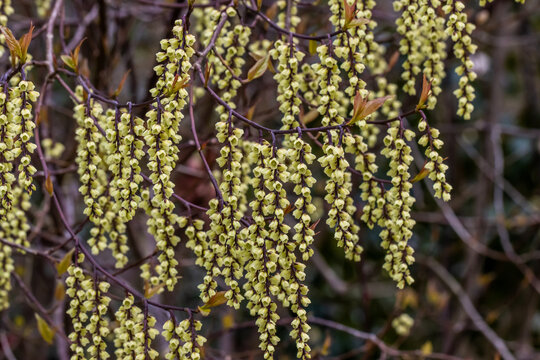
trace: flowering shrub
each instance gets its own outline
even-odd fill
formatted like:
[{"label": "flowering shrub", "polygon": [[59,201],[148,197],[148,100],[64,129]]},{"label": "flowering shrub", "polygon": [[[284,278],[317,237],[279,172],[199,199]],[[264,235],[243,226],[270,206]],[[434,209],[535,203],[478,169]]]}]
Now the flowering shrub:
[{"label": "flowering shrub", "polygon": [[[292,314],[287,324],[299,359],[311,359],[308,288],[305,280],[319,227],[328,226],[347,260],[358,262],[364,257],[359,227],[377,228],[385,254],[383,269],[400,290],[413,283],[414,248],[408,243],[416,225],[410,214],[414,204],[413,183],[427,178],[435,197],[449,202],[452,186],[446,181],[445,147],[428,111],[435,108],[446,74],[445,61],[450,53],[455,57],[458,86],[455,90],[457,114],[468,120],[474,110],[473,29],[464,2],[451,0],[394,0],[395,30],[384,30],[399,38],[396,54],[381,40],[374,14],[375,0],[331,0],[317,5],[321,13],[317,19],[301,18],[303,2],[279,0],[275,3],[226,1],[180,3],[139,1],[153,8],[173,7],[177,17],[166,38],[159,42],[150,90],[140,102],[135,92],[119,101],[126,76],[113,94],[97,84],[104,77],[85,61],[87,43],[81,38],[94,13],[108,9],[103,5],[89,11],[76,31],[66,32],[64,17],[73,10],[69,1],[35,1],[35,12],[42,20],[38,31],[31,29],[19,39],[10,31],[13,3],[0,0],[4,70],[0,83],[0,307],[4,310],[10,306],[11,277],[17,277],[15,254],[37,255],[55,266],[67,299],[65,308],[69,321],[66,332],[72,359],[199,359],[204,357],[205,341],[201,318],[223,302],[235,309],[246,307],[255,320],[264,359],[273,359],[280,340],[278,328],[285,313]],[[166,301],[166,294],[182,291],[179,267],[181,248],[189,248],[204,272],[198,287],[202,303],[200,307],[177,306]],[[200,157],[200,169],[213,187],[205,202],[189,200],[179,188],[177,167],[186,162],[185,148],[192,148]],[[46,111],[55,105],[59,93],[70,98],[74,122],[75,154],[63,156],[63,139],[51,139]],[[42,202],[65,228],[64,241],[47,248],[31,243],[47,219],[31,225],[27,216]],[[130,238],[140,236],[127,226],[143,218],[152,242],[150,256],[141,256]],[[247,99],[261,90],[279,111],[271,122]],[[79,194],[76,205],[65,204],[62,174],[76,172]],[[39,330],[46,340],[64,333],[50,316],[44,316]],[[424,168],[417,175],[412,168],[415,146],[424,148]],[[393,321],[399,334],[408,334],[413,322],[407,314]],[[212,117],[213,132],[202,139],[202,116]],[[123,272],[139,267],[140,281],[122,277]],[[401,65],[401,79],[394,83],[388,73]],[[84,214],[85,220],[74,227],[74,213]],[[31,45],[38,41],[46,45],[44,54]],[[119,1],[115,8],[128,11],[132,6]],[[161,337],[168,345],[168,352],[161,352]],[[107,53],[106,38],[97,46]],[[216,149],[213,160],[208,148]]]}]

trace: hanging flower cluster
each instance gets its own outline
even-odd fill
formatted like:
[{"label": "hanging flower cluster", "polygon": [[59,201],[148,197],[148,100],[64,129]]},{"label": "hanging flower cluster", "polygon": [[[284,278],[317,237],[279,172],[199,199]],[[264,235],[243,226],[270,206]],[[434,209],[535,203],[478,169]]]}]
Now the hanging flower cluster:
[{"label": "hanging flower cluster", "polygon": [[150,217],[147,224],[150,232],[156,240],[156,245],[160,252],[158,258],[159,264],[156,268],[157,276],[150,280],[155,287],[159,282],[164,284],[169,291],[173,290],[177,280],[177,274],[175,254],[174,248],[180,240],[174,233],[174,226],[177,221],[177,217],[174,213],[174,205],[171,200],[174,189],[174,185],[171,179],[171,174],[178,159],[178,147],[181,137],[178,133],[180,122],[183,118],[182,110],[186,104],[187,92],[185,88],[190,80],[189,72],[191,68],[190,59],[194,52],[192,46],[196,39],[186,31],[185,24],[179,19],[173,29],[174,38],[161,40],[161,51],[155,56],[159,64],[154,69],[158,79],[156,86],[149,92],[157,100],[152,104],[152,108],[147,114],[147,129],[144,133],[144,140],[148,147],[149,160],[148,167],[151,172],[150,179],[153,183],[151,199],[143,202],[143,206]]}]

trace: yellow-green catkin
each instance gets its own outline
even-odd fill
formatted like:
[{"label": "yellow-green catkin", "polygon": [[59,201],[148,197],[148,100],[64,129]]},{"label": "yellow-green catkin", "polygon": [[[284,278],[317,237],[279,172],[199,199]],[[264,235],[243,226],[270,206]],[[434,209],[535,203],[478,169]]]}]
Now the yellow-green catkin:
[{"label": "yellow-green catkin", "polygon": [[408,242],[412,235],[412,229],[416,223],[411,217],[411,208],[415,200],[410,193],[411,187],[409,168],[413,160],[407,141],[411,141],[415,135],[414,131],[403,129],[398,125],[393,124],[388,130],[384,142],[385,147],[381,152],[384,156],[390,159],[389,169],[387,174],[391,179],[392,186],[385,194],[386,203],[383,207],[384,215],[381,224],[384,229],[381,233],[382,246],[387,252],[383,268],[388,272],[399,288],[403,288],[405,283],[410,284],[414,281],[410,273],[409,266],[414,262],[413,249]]},{"label": "yellow-green catkin", "polygon": [[174,184],[170,178],[178,159],[178,145],[181,139],[179,132],[179,125],[184,116],[181,112],[185,106],[188,94],[185,86],[190,80],[189,72],[191,68],[190,58],[194,55],[193,45],[195,41],[194,35],[188,34],[181,20],[177,20],[173,29],[173,38],[161,40],[161,51],[156,54],[158,65],[153,69],[158,77],[157,85],[149,92],[156,99],[152,104],[152,109],[146,114],[147,120],[147,129],[144,134],[144,139],[148,149],[149,160],[148,167],[151,172],[150,179],[153,184],[152,188],[153,192],[151,201],[141,201],[150,217],[147,223],[149,233],[153,235],[156,241],[156,245],[160,253],[158,257],[159,264],[156,268],[159,282],[165,284],[168,290],[172,291],[177,281],[177,271],[176,266],[178,262],[175,258],[175,248],[180,239],[175,234],[174,226],[177,220],[177,216],[174,212],[174,205],[171,199],[174,191]]},{"label": "yellow-green catkin", "polygon": [[[305,263],[313,254],[312,246],[314,234],[311,222],[315,207],[312,202],[311,188],[316,181],[309,168],[316,158],[311,151],[311,146],[303,141],[301,137],[294,137],[290,139],[292,147],[288,151],[288,156],[291,162],[291,168],[295,172],[291,172],[289,181],[295,185],[293,190],[297,197],[294,206],[293,215],[297,222],[294,226],[295,234],[285,242],[279,243],[277,251],[280,255],[279,259],[281,288],[285,290],[283,302],[297,315],[291,324],[293,328],[290,335],[296,342],[297,350],[297,357],[301,359],[309,359],[311,355],[311,350],[308,344],[309,337],[308,332],[310,328],[307,322],[307,313],[305,309],[311,302],[307,296],[308,288],[304,283],[305,277]],[[297,259],[297,252],[301,260]]]},{"label": "yellow-green catkin", "polygon": [[457,114],[467,120],[471,117],[474,107],[472,103],[475,97],[474,89],[471,83],[476,79],[476,75],[473,70],[473,63],[470,56],[476,52],[477,46],[472,43],[471,35],[476,26],[469,22],[466,13],[464,12],[465,6],[463,2],[455,0],[446,0],[442,8],[443,12],[448,15],[445,32],[452,39],[453,45],[453,52],[455,56],[461,63],[455,70],[457,75],[460,76],[459,83],[459,88],[453,91],[458,100],[458,107]]},{"label": "yellow-green catkin", "polygon": [[[271,190],[282,190],[280,181],[277,189],[273,185],[275,172],[285,174],[287,168],[274,158],[272,146],[266,142],[262,144],[254,143],[250,152],[251,162],[256,164],[251,181],[254,192],[254,199],[250,203],[252,213],[253,223],[248,227],[249,234],[246,240],[246,250],[248,258],[245,266],[246,274],[246,281],[244,285],[245,295],[251,315],[257,317],[256,323],[258,328],[260,342],[259,346],[264,353],[264,359],[272,358],[279,339],[276,334],[276,323],[279,318],[277,311],[277,304],[271,297],[280,294],[280,283],[279,278],[276,274],[278,263],[278,255],[276,251],[276,235],[283,232],[285,224],[274,224],[267,227],[265,217],[273,208],[277,211],[274,204],[276,199],[281,202],[278,217],[282,217],[284,205],[289,202],[284,198],[279,197]],[[272,232],[273,238],[269,237]]]},{"label": "yellow-green catkin", "polygon": [[71,360],[83,360],[88,358],[84,348],[91,342],[87,337],[88,331],[86,325],[89,319],[88,313],[92,311],[94,307],[93,299],[88,296],[94,287],[92,279],[86,275],[80,265],[84,260],[84,255],[80,253],[75,255],[74,263],[69,266],[67,271],[69,276],[66,279],[66,293],[70,299],[68,307],[67,314],[71,319],[72,331],[68,336],[71,342],[70,349],[72,353]]},{"label": "yellow-green catkin", "polygon": [[99,148],[104,146],[105,138],[98,127],[99,121],[103,114],[103,108],[99,103],[87,95],[86,99],[81,86],[77,86],[75,93],[79,102],[74,108],[74,117],[78,125],[76,132],[77,145],[77,152],[76,163],[78,166],[78,172],[81,184],[79,190],[83,197],[85,205],[84,214],[88,216],[90,220],[94,225],[90,232],[90,237],[88,241],[93,254],[97,254],[108,246],[105,234],[108,221],[104,216],[107,204],[107,184],[105,170],[105,163],[103,151]]},{"label": "yellow-green catkin", "polygon": [[93,288],[88,290],[87,299],[92,302],[92,307],[93,309],[86,327],[87,332],[90,339],[90,344],[87,350],[88,355],[88,359],[96,360],[99,359],[106,359],[110,357],[106,349],[107,348],[106,339],[110,331],[109,328],[109,322],[107,318],[108,307],[111,299],[106,294],[110,286],[110,284],[104,281],[97,283],[96,281]]},{"label": "yellow-green catkin", "polygon": [[437,101],[437,97],[442,91],[441,85],[442,81],[446,75],[444,68],[444,61],[447,57],[446,48],[446,40],[448,36],[445,31],[445,18],[437,10],[442,4],[440,0],[428,0],[425,13],[421,20],[422,43],[421,50],[424,56],[424,61],[422,66],[424,75],[431,83],[432,96],[428,97],[427,106],[428,109],[434,109]]},{"label": "yellow-green catkin", "polygon": [[[353,216],[356,211],[351,194],[352,188],[351,175],[348,170],[349,164],[345,156],[345,149],[354,143],[354,138],[348,133],[338,130],[330,130],[325,137],[323,148],[324,155],[318,159],[328,178],[325,189],[326,193],[325,199],[331,208],[328,213],[327,225],[335,229],[335,236],[338,246],[344,247],[347,259],[359,261],[362,248],[359,243],[358,226],[354,222]],[[338,92],[340,78],[336,60],[329,54],[327,45],[320,45],[317,50],[319,54],[320,63],[314,64],[315,71],[320,75],[321,102],[318,111],[323,117],[322,122],[323,126],[333,126],[342,125],[345,120],[339,113]]]},{"label": "yellow-green catkin", "polygon": [[169,352],[165,355],[165,359],[169,360],[178,359],[183,359],[198,360],[202,358],[202,347],[207,340],[202,336],[197,334],[202,328],[202,323],[192,317],[179,322],[178,324],[174,318],[166,321],[163,326],[162,335],[168,343],[169,348]]},{"label": "yellow-green catkin", "polygon": [[438,138],[440,134],[439,130],[429,125],[426,118],[422,118],[418,125],[418,130],[424,133],[418,141],[420,145],[426,148],[425,153],[428,160],[424,166],[425,171],[429,172],[428,176],[433,182],[434,196],[442,199],[445,201],[449,201],[451,197],[450,193],[453,187],[446,181],[446,172],[448,168],[439,152],[443,145],[443,141]]},{"label": "yellow-green catkin", "polygon": [[[298,358],[307,359],[311,357],[308,332],[310,327],[307,323],[307,313],[305,309],[311,301],[307,298],[308,288],[303,282],[305,277],[303,261],[307,261],[313,253],[311,248],[314,232],[311,228],[311,215],[315,209],[312,203],[311,190],[314,180],[308,167],[315,159],[310,146],[302,140],[298,133],[285,135],[283,142],[286,153],[281,154],[279,150],[272,149],[273,160],[267,161],[267,165],[271,170],[271,188],[270,207],[263,207],[263,215],[267,212],[270,216],[269,230],[271,239],[276,239],[276,252],[279,256],[277,276],[279,280],[279,293],[276,297],[297,316],[292,323],[293,328],[290,334],[296,344]],[[296,129],[300,124],[298,120],[301,102],[298,94],[302,89],[303,74],[315,74],[307,64],[308,71],[299,69],[305,54],[297,49],[294,42],[278,40],[270,55],[279,62],[274,78],[278,84],[278,100],[282,117],[282,130]],[[294,205],[293,215],[298,223],[294,226],[295,234],[291,239],[288,235],[289,227],[283,224],[289,204],[283,186],[289,181],[295,184],[294,191],[298,197]],[[290,171],[286,171],[285,158],[290,161],[289,167]],[[299,252],[301,260],[297,260],[297,251]]]},{"label": "yellow-green catkin", "polygon": [[12,206],[13,199],[12,186],[16,179],[13,169],[13,164],[16,154],[13,150],[15,131],[15,126],[12,122],[13,118],[11,114],[14,110],[12,104],[9,100],[9,87],[5,84],[0,87],[0,169],[0,218],[2,221]]},{"label": "yellow-green catkin", "polygon": [[107,222],[106,226],[110,239],[108,246],[111,250],[116,261],[115,265],[118,269],[128,262],[127,253],[129,249],[127,245],[126,223],[133,218],[141,200],[139,190],[142,179],[139,162],[144,155],[143,148],[144,144],[142,138],[145,130],[142,119],[138,118],[127,112],[121,112],[118,108],[114,110],[108,110],[103,123],[106,133],[107,141],[104,147],[104,155],[108,169],[113,176],[107,185],[108,190],[104,220]]},{"label": "yellow-green catkin", "polygon": [[[219,105],[215,109],[219,116],[219,120],[216,124],[216,136],[221,146],[220,155],[216,160],[222,173],[218,175],[220,192],[222,197],[221,201],[214,199],[210,205],[209,213],[211,220],[210,228],[207,239],[212,245],[207,250],[216,254],[208,255],[216,260],[206,266],[208,270],[202,295],[203,299],[208,299],[209,293],[205,290],[210,290],[213,285],[213,274],[218,272],[223,275],[226,284],[229,288],[225,294],[229,305],[238,308],[243,297],[240,293],[238,280],[242,275],[243,261],[241,251],[243,247],[243,235],[240,222],[246,209],[246,196],[247,184],[242,183],[242,163],[243,153],[241,149],[243,130],[234,126],[232,116],[224,105]],[[232,31],[222,31],[221,36],[217,38],[214,51],[222,58],[213,57],[213,68],[214,72],[212,79],[220,92],[220,96],[231,109],[237,108],[233,100],[236,96],[237,90],[241,85],[239,78],[242,73],[242,68],[245,63],[244,56],[251,32],[248,27],[241,25],[235,25]],[[227,13],[231,22],[236,15],[233,8],[228,8]]]},{"label": "yellow-green catkin", "polygon": [[115,314],[117,326],[114,330],[114,344],[115,350],[114,352],[116,359],[130,359],[135,360],[139,356],[144,353],[144,345],[143,326],[144,314],[140,308],[134,305],[135,300],[132,294],[128,294],[124,299]]},{"label": "yellow-green catkin", "polygon": [[362,175],[362,180],[360,185],[361,195],[361,199],[366,202],[363,208],[361,218],[371,230],[381,217],[381,209],[382,190],[379,182],[374,179],[378,169],[378,165],[376,163],[376,157],[375,153],[369,151],[369,147],[361,136],[355,135],[354,150],[349,151],[356,154],[355,163],[355,169],[359,171]]},{"label": "yellow-green catkin", "polygon": [[400,53],[406,56],[403,66],[402,78],[405,82],[403,88],[404,91],[410,95],[415,95],[416,91],[415,87],[417,75],[421,72],[421,65],[424,59],[424,55],[421,50],[422,45],[421,40],[421,20],[425,15],[427,7],[427,0],[416,1],[414,0],[397,0],[393,2],[394,10],[401,13],[400,17],[396,20],[397,30],[403,37],[400,41]]},{"label": "yellow-green catkin", "polygon": [[9,102],[10,102],[12,111],[8,113],[11,118],[11,123],[14,129],[14,135],[13,148],[12,152],[15,156],[14,160],[18,160],[19,164],[17,168],[18,174],[18,183],[24,191],[31,193],[35,188],[32,175],[36,172],[36,168],[31,164],[31,156],[37,146],[31,142],[35,125],[32,109],[32,103],[36,101],[39,95],[35,88],[34,84],[30,81],[21,80],[18,84],[10,89]]}]

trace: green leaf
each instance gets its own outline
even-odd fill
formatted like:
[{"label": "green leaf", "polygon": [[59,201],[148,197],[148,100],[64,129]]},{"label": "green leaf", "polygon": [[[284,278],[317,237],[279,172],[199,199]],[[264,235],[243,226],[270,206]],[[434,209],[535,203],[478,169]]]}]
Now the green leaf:
[{"label": "green leaf", "polygon": [[250,81],[262,76],[266,71],[268,68],[269,63],[270,59],[270,55],[268,53],[266,56],[259,58],[253,66],[252,66],[248,72],[248,80]]},{"label": "green leaf", "polygon": [[73,60],[72,56],[70,55],[61,55],[61,58],[65,65],[66,65],[70,68],[75,71],[77,71],[77,67]]},{"label": "green leaf", "polygon": [[37,321],[37,324],[38,330],[41,336],[48,344],[52,344],[55,334],[55,332],[47,323],[41,316],[36,313],[35,312],[35,317]]},{"label": "green leaf", "polygon": [[72,258],[72,256],[75,250],[75,247],[65,254],[65,255],[62,259],[57,265],[56,268],[59,275],[61,275],[65,273],[71,264]]},{"label": "green leaf", "polygon": [[357,27],[369,23],[369,21],[368,19],[358,18],[359,19],[354,19],[347,23],[344,27],[344,29],[349,29]]},{"label": "green leaf", "polygon": [[414,183],[420,181],[426,177],[429,173],[430,171],[423,167],[418,174],[417,174],[409,181],[412,183]]},{"label": "green leaf", "polygon": [[210,313],[211,309],[227,302],[227,298],[225,296],[226,292],[225,291],[221,291],[219,292],[218,292],[214,295],[202,306],[198,307],[198,308],[202,315],[206,316]]}]

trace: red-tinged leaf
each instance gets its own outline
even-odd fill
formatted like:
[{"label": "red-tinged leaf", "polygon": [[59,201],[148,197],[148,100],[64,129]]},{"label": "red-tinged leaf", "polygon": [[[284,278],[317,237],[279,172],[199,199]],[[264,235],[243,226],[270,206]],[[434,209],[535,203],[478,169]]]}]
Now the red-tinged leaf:
[{"label": "red-tinged leaf", "polygon": [[263,57],[256,61],[256,63],[252,66],[248,72],[248,77],[246,78],[250,81],[262,76],[266,71],[268,69],[268,65],[270,60],[270,56],[268,53],[267,55]]},{"label": "red-tinged leaf", "polygon": [[351,5],[348,4],[347,0],[343,0],[344,7],[345,13],[345,24],[344,28],[346,28],[353,19],[355,15],[356,11],[356,2],[352,2],[354,3]]},{"label": "red-tinged leaf", "polygon": [[51,197],[53,194],[54,189],[53,184],[50,175],[47,175],[45,183],[45,188]]},{"label": "red-tinged leaf", "polygon": [[396,64],[399,59],[400,55],[400,53],[397,49],[392,55],[389,60],[388,63],[387,68],[385,72],[390,72],[392,69]]},{"label": "red-tinged leaf", "polygon": [[205,79],[204,83],[204,87],[207,88],[210,77],[211,72],[213,67],[213,64],[209,65],[208,62],[205,67],[205,75],[204,79]]},{"label": "red-tinged leaf", "polygon": [[15,57],[21,58],[21,49],[20,44],[15,37],[9,28],[2,26],[1,25],[0,30],[5,38],[6,44],[8,47],[10,51],[12,58],[12,63]]},{"label": "red-tinged leaf", "polygon": [[252,120],[256,109],[256,105],[258,104],[256,104],[254,105],[249,108],[247,113],[246,116],[247,119]]},{"label": "red-tinged leaf", "polygon": [[318,219],[317,221],[313,223],[310,227],[311,230],[315,230],[315,229],[319,223],[321,219]]},{"label": "red-tinged leaf", "polygon": [[389,95],[384,97],[378,98],[373,99],[368,101],[367,98],[362,98],[358,92],[354,100],[354,108],[352,120],[347,124],[351,125],[361,120],[362,120],[376,111],[388,100],[394,96]]},{"label": "red-tinged leaf", "polygon": [[67,252],[61,260],[56,266],[57,271],[59,276],[65,273],[68,269],[72,262],[72,256],[76,248],[72,248],[69,252]]},{"label": "red-tinged leaf", "polygon": [[[131,71],[131,69],[128,69],[123,75],[123,76],[117,88],[112,95],[113,98],[115,98],[120,94],[127,79],[127,77]],[[175,79],[176,81],[176,76]]]},{"label": "red-tinged leaf", "polygon": [[20,46],[21,50],[21,62],[24,63],[26,62],[28,48],[32,40],[32,35],[34,28],[32,24],[29,29],[28,33],[24,34],[19,41]]},{"label": "red-tinged leaf", "polygon": [[36,313],[35,312],[35,316],[37,323],[37,327],[39,332],[42,337],[48,344],[52,344],[55,334],[55,332],[47,323],[41,316]]},{"label": "red-tinged leaf", "polygon": [[87,38],[83,38],[78,44],[74,50],[73,53],[73,59],[77,62],[78,60],[81,46],[86,39]]},{"label": "red-tinged leaf", "polygon": [[422,90],[418,104],[416,108],[417,111],[425,107],[425,104],[429,97],[431,93],[431,81],[428,81],[424,73],[423,77],[423,81]]},{"label": "red-tinged leaf", "polygon": [[292,204],[290,204],[287,206],[288,207],[284,209],[284,213],[285,215],[291,213],[295,208],[296,207]]}]

